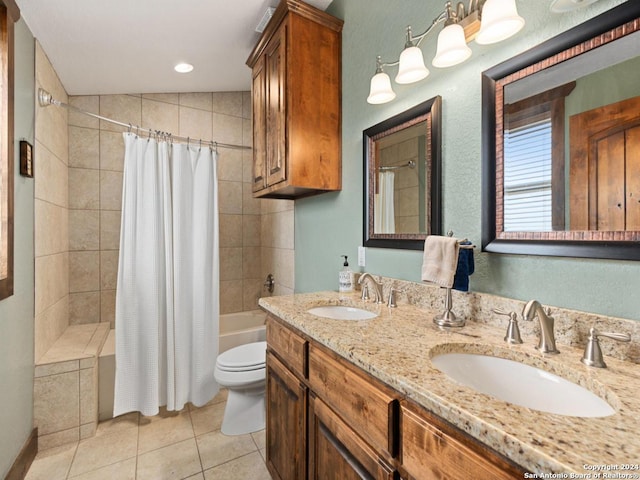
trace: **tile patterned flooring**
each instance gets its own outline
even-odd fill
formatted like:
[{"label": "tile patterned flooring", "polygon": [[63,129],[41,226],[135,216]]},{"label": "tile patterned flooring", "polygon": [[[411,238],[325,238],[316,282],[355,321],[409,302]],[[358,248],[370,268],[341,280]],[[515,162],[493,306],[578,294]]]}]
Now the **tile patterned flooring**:
[{"label": "tile patterned flooring", "polygon": [[228,437],[220,432],[227,391],[221,391],[213,400],[203,407],[197,408],[191,405],[179,412],[163,412],[153,417],[144,417],[135,412],[99,424],[95,437],[39,452],[27,475],[26,480],[210,480],[227,479],[240,480],[272,480],[264,463],[265,451],[265,430],[253,434]]}]

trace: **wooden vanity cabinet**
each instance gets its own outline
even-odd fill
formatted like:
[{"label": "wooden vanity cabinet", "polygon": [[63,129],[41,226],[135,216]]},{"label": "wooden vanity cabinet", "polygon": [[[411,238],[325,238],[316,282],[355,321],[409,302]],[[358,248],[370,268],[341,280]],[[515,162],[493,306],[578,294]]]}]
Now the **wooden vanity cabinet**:
[{"label": "wooden vanity cabinet", "polygon": [[267,466],[273,478],[280,480],[372,479],[379,480],[449,480],[466,478],[500,480],[524,478],[524,471],[487,447],[428,411],[406,399],[401,394],[314,341],[305,337],[272,315],[267,318]]},{"label": "wooden vanity cabinet", "polygon": [[246,63],[252,70],[253,152],[253,191],[255,197],[278,198],[292,198],[341,189],[341,39],[342,21],[298,0],[282,0]]}]

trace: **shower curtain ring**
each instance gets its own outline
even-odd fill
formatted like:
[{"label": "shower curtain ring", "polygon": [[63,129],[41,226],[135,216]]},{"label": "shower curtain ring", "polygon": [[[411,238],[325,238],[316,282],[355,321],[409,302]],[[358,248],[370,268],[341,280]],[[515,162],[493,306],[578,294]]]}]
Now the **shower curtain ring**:
[{"label": "shower curtain ring", "polygon": [[202,145],[202,139],[200,139],[199,142],[199,151],[201,151]]},{"label": "shower curtain ring", "polygon": [[191,148],[190,147],[190,137],[187,137],[187,149]]},{"label": "shower curtain ring", "polygon": [[216,142],[214,142],[214,150],[217,155],[218,153],[218,143]]},{"label": "shower curtain ring", "polygon": [[132,129],[132,125],[130,122],[128,128],[128,133],[131,133]]}]

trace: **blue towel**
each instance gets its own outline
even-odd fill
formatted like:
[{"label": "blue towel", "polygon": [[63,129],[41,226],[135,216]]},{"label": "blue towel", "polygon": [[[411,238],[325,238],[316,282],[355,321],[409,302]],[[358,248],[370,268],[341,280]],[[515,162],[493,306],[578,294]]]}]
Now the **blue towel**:
[{"label": "blue towel", "polygon": [[[469,291],[469,276],[474,273],[474,262],[473,249],[465,248],[460,248],[459,251],[458,262],[453,284],[452,288],[461,291]],[[459,245],[471,245],[471,242],[463,242]]]}]

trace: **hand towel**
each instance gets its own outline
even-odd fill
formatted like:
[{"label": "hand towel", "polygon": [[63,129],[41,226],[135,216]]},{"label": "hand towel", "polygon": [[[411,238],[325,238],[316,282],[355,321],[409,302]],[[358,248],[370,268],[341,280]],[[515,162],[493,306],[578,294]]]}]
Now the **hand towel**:
[{"label": "hand towel", "polygon": [[[452,288],[461,291],[469,291],[469,276],[474,273],[474,253],[472,248],[460,248],[457,267]],[[460,245],[472,245],[471,242],[461,242]]]},{"label": "hand towel", "polygon": [[434,236],[427,236],[425,243],[422,270],[422,280],[435,283],[443,287],[451,288],[453,283],[458,261],[459,247],[457,239],[452,237]]}]

